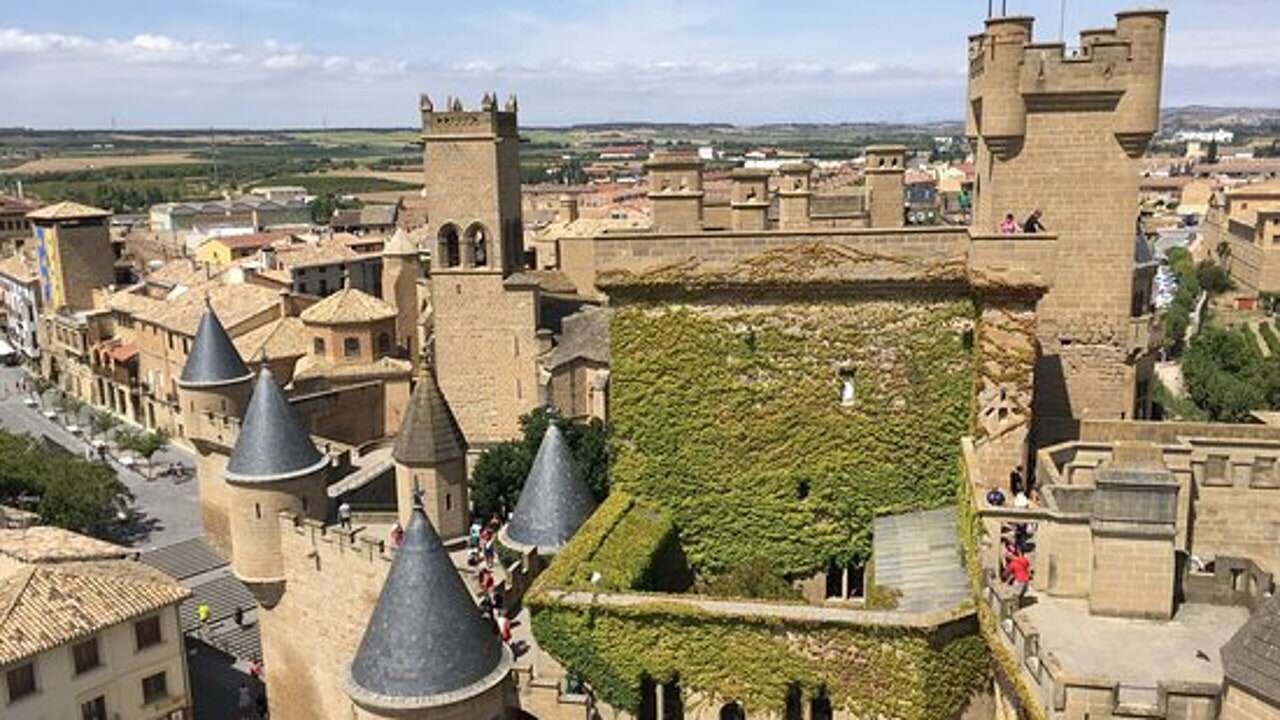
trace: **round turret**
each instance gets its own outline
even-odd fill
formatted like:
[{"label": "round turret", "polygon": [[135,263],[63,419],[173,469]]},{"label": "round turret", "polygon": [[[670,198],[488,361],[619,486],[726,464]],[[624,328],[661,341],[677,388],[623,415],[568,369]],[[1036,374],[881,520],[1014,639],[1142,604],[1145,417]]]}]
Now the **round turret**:
[{"label": "round turret", "polygon": [[500,530],[499,539],[505,545],[522,553],[535,546],[541,556],[552,555],[566,544],[596,508],[596,502],[579,469],[564,434],[555,423],[551,423],[546,431],[509,523]]},{"label": "round turret", "polygon": [[325,491],[325,478],[330,459],[318,451],[267,368],[259,373],[242,427],[223,476],[231,488],[230,524],[232,541],[232,563],[235,574],[252,589],[257,585],[277,584],[283,581],[283,562],[281,551],[279,513],[284,512],[321,519],[327,514],[328,501]]}]

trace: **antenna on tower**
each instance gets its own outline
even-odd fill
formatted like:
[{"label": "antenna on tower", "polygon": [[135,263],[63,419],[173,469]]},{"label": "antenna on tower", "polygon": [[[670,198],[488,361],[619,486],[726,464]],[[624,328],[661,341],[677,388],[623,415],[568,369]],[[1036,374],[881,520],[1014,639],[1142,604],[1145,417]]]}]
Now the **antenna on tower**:
[{"label": "antenna on tower", "polygon": [[1061,0],[1060,20],[1059,42],[1065,42],[1065,16],[1067,4],[1067,0]]},{"label": "antenna on tower", "polygon": [[993,15],[993,4],[994,0],[987,0],[988,4],[987,13],[987,18],[990,19]]}]

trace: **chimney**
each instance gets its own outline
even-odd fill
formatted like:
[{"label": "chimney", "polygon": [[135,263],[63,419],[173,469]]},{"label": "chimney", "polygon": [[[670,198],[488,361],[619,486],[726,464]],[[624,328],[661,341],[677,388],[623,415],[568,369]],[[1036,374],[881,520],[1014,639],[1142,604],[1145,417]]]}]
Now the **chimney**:
[{"label": "chimney", "polygon": [[17,197],[20,201],[24,199],[24,194],[23,181],[20,179],[16,181]]},{"label": "chimney", "polygon": [[656,151],[646,163],[648,175],[648,197],[652,204],[653,228],[660,232],[679,232],[698,231],[702,230],[703,216],[702,162],[695,153],[672,150]]},{"label": "chimney", "polygon": [[807,163],[790,163],[780,167],[781,181],[779,192],[779,226],[784,229],[796,229],[805,228],[810,225],[811,211],[811,178],[812,166]]},{"label": "chimney", "polygon": [[293,313],[292,293],[287,287],[279,291],[279,296],[280,318],[292,317]]},{"label": "chimney", "polygon": [[576,221],[579,217],[579,202],[576,195],[566,194],[561,194],[559,198],[558,220],[561,222],[571,222]]}]

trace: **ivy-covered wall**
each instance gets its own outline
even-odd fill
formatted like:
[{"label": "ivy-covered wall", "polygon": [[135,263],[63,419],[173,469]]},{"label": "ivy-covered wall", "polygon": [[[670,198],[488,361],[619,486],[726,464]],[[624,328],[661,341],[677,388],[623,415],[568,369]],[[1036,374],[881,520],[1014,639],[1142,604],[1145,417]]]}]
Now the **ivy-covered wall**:
[{"label": "ivy-covered wall", "polygon": [[806,623],[755,617],[722,617],[655,598],[653,604],[633,607],[587,607],[556,603],[538,605],[533,629],[541,647],[548,649],[566,666],[586,678],[595,692],[614,707],[633,710],[639,706],[642,676],[666,683],[677,677],[682,688],[712,702],[740,701],[747,714],[782,711],[790,685],[797,684],[807,698],[824,692],[835,708],[845,708],[861,717],[906,720],[936,720],[954,717],[988,678],[988,657],[983,639],[969,628],[956,633],[947,628],[931,631],[907,628]]},{"label": "ivy-covered wall", "polygon": [[[701,296],[700,300],[638,299],[617,306],[612,321],[611,415],[615,456],[613,485],[670,512],[687,558],[698,572],[713,574],[751,557],[767,556],[781,573],[801,577],[870,553],[873,516],[939,507],[954,501],[961,436],[972,427],[974,352],[965,339],[978,314],[968,295],[895,293],[869,297],[866,291],[767,295],[757,290]],[[842,370],[853,372],[854,402],[841,404]]]}]

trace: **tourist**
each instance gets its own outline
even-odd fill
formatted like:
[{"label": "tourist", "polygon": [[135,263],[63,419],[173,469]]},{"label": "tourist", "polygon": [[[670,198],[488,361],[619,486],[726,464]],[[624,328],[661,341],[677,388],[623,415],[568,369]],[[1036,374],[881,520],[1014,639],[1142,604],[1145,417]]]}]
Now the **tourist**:
[{"label": "tourist", "polygon": [[1003,506],[1005,503],[1006,498],[1003,492],[997,488],[991,488],[986,495],[986,500],[989,505],[996,507]]},{"label": "tourist", "polygon": [[481,616],[489,623],[493,623],[494,619],[493,615],[494,609],[492,601],[487,593],[482,592],[479,596],[479,600],[478,604],[481,612]]},{"label": "tourist", "polygon": [[1046,229],[1041,221],[1042,211],[1037,208],[1030,215],[1023,225],[1023,232],[1028,233],[1043,233]]},{"label": "tourist", "polygon": [[491,570],[487,568],[481,568],[479,574],[479,583],[482,591],[487,595],[490,593],[494,585],[494,576]]},{"label": "tourist", "polygon": [[344,500],[338,507],[337,513],[340,526],[344,529],[350,530],[352,526],[352,509],[348,501]]},{"label": "tourist", "polygon": [[1012,213],[1007,213],[999,228],[999,232],[1006,235],[1011,234],[1016,234],[1018,230],[1018,225]]},{"label": "tourist", "polygon": [[1019,551],[1009,560],[1008,567],[1010,582],[1016,594],[1018,602],[1018,608],[1022,606],[1023,599],[1027,591],[1031,576],[1030,562],[1026,554]]},{"label": "tourist", "polygon": [[404,530],[398,521],[390,531],[390,540],[393,548],[399,548],[403,540]]},{"label": "tourist", "polygon": [[1015,496],[1022,492],[1024,488],[1024,482],[1021,464],[1010,472],[1009,477],[1009,484],[1010,494]]},{"label": "tourist", "polygon": [[264,692],[257,694],[256,704],[258,716],[261,720],[266,720],[269,715],[268,701],[264,690]]},{"label": "tourist", "polygon": [[497,620],[500,637],[503,643],[510,645],[512,637],[510,621],[505,612],[497,611]]},{"label": "tourist", "polygon": [[201,640],[206,639],[207,635],[207,630],[210,620],[211,611],[208,604],[201,602],[197,607],[197,618],[199,623]]},{"label": "tourist", "polygon": [[478,519],[473,519],[469,529],[468,542],[468,548],[478,548],[479,546],[482,526]]},{"label": "tourist", "polygon": [[1041,504],[1041,499],[1037,488],[1032,487],[1028,495],[1028,503],[1030,508],[1039,508]]},{"label": "tourist", "polygon": [[237,606],[234,611],[234,618],[235,624],[239,627],[243,627],[244,623],[244,611],[242,607]]},{"label": "tourist", "polygon": [[1029,498],[1024,492],[1020,491],[1014,495],[1013,506],[1016,508],[1027,508],[1029,505]]},{"label": "tourist", "polygon": [[492,568],[494,563],[496,553],[495,544],[494,546],[495,540],[491,535],[485,542],[483,546],[483,557],[487,568]]}]

